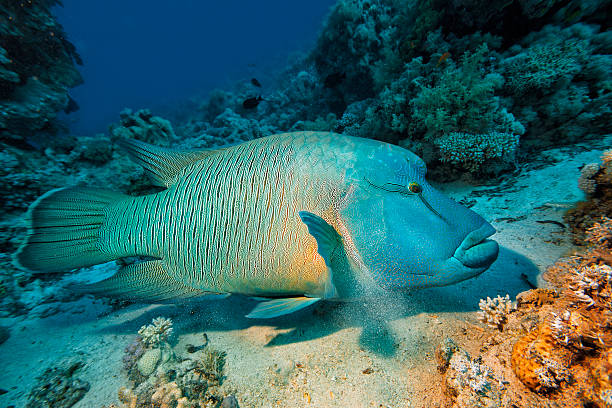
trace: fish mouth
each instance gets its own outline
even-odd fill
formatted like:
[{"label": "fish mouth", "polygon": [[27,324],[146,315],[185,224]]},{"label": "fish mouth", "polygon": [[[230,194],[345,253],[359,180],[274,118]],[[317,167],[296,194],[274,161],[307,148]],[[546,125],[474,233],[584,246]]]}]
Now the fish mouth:
[{"label": "fish mouth", "polygon": [[499,250],[498,243],[487,238],[493,235],[496,231],[490,224],[486,223],[479,228],[468,234],[452,256],[465,266],[471,268],[481,268],[490,266],[497,258]]}]

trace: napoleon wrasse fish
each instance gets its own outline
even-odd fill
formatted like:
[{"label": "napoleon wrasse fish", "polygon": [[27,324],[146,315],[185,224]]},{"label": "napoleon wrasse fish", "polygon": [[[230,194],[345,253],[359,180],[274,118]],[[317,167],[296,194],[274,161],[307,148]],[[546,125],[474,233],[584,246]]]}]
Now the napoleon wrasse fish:
[{"label": "napoleon wrasse fish", "polygon": [[60,272],[132,256],[143,256],[151,259],[122,267],[114,276],[82,288],[90,293],[133,300],[155,302],[216,294],[241,294],[264,298],[247,317],[266,318],[287,314],[324,299],[346,299],[372,295],[381,290],[450,285],[483,273],[498,256],[498,244],[488,239],[496,230],[478,215],[438,192],[425,181],[425,163],[410,151],[387,143],[324,132],[298,132],[275,135],[216,150],[180,151],[159,148],[136,140],[124,140],[122,145],[164,191],[135,198],[103,189],[72,187],[53,190],[38,198],[28,210],[29,236],[14,256],[17,266],[40,273]]}]

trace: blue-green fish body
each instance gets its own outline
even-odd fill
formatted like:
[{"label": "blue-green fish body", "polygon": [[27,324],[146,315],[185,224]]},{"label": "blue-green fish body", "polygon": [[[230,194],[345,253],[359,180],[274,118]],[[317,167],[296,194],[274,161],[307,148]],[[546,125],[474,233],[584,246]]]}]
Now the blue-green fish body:
[{"label": "blue-green fish body", "polygon": [[88,287],[91,292],[135,299],[154,301],[211,294],[237,293],[277,299],[261,303],[249,317],[273,317],[299,309],[322,299],[341,299],[367,295],[380,289],[435,286],[453,283],[474,276],[487,269],[497,256],[497,243],[486,239],[495,230],[477,215],[434,190],[425,180],[425,166],[421,159],[405,149],[379,142],[324,132],[297,132],[270,136],[219,150],[182,152],[157,148],[135,140],[123,142],[129,153],[166,190],[141,197],[131,197],[103,190],[72,188],[51,191],[30,206],[30,236],[15,257],[22,267],[41,272],[56,272],[131,256],[145,256],[154,259],[126,266],[113,277]]}]

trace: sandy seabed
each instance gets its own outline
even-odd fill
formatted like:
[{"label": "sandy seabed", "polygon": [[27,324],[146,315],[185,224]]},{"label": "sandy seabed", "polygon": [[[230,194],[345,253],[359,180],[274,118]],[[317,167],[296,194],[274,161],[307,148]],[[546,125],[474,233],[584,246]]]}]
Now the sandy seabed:
[{"label": "sandy seabed", "polygon": [[[45,318],[26,316],[2,320],[0,324],[11,326],[11,337],[1,346],[0,388],[9,391],[0,397],[0,406],[23,407],[37,377],[47,368],[67,359],[76,359],[86,363],[77,376],[90,383],[91,388],[75,408],[97,408],[117,402],[117,390],[129,382],[122,368],[123,349],[134,339],[139,328],[159,316],[172,318],[178,343],[173,348],[180,354],[187,344],[198,344],[205,332],[211,345],[227,352],[224,391],[235,394],[242,407],[440,407],[444,398],[444,380],[438,371],[434,355],[436,347],[448,337],[468,352],[478,352],[484,336],[484,325],[477,320],[478,299],[508,294],[511,298],[535,285],[545,285],[540,276],[544,269],[573,248],[567,231],[552,221],[563,222],[562,215],[571,205],[584,197],[577,185],[581,165],[598,161],[604,147],[612,145],[612,138],[594,148],[585,145],[545,151],[516,175],[507,177],[501,184],[475,187],[456,182],[436,186],[456,200],[469,204],[498,230],[493,238],[500,243],[500,257],[487,272],[478,277],[450,287],[419,290],[409,294],[390,294],[384,298],[346,303],[322,303],[300,313],[268,321],[247,319],[243,316],[256,304],[252,300],[234,296],[226,299],[185,305],[136,305],[113,310],[106,302],[88,296],[62,306],[59,312]],[[113,267],[103,266],[83,273],[94,273]]]}]

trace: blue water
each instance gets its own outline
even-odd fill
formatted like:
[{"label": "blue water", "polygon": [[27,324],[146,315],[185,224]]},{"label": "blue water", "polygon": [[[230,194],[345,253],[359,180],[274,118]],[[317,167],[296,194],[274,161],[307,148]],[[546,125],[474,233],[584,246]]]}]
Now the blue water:
[{"label": "blue water", "polygon": [[84,62],[81,70],[85,83],[70,92],[80,106],[80,110],[67,117],[74,134],[89,134],[105,131],[110,123],[118,120],[118,114],[125,106],[133,109],[166,107],[192,96],[204,94],[216,87],[226,86],[233,80],[281,68],[289,54],[305,49],[313,44],[329,9],[335,2],[331,0],[319,0],[304,2],[291,2],[280,0],[253,2],[230,0],[221,2],[186,0],[175,1],[149,0],[91,2],[79,0],[66,0],[63,7],[56,7],[55,12],[70,39],[75,45]]}]

